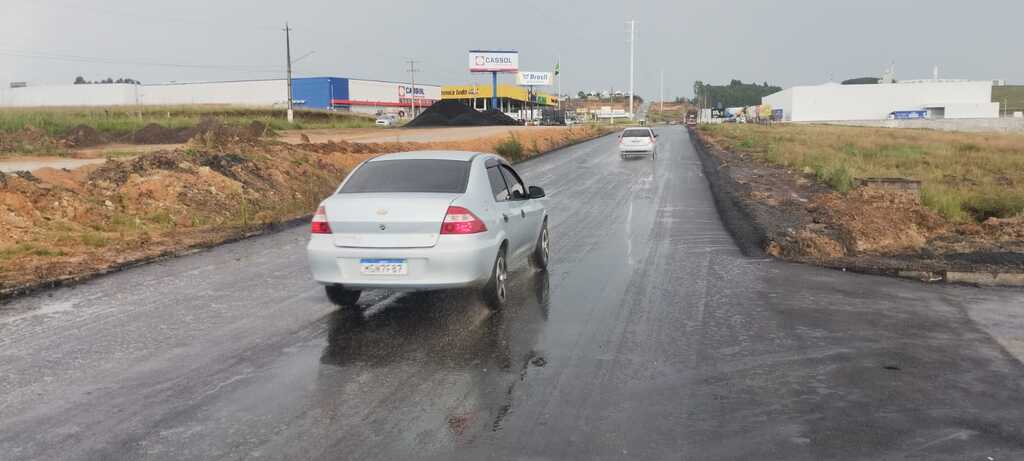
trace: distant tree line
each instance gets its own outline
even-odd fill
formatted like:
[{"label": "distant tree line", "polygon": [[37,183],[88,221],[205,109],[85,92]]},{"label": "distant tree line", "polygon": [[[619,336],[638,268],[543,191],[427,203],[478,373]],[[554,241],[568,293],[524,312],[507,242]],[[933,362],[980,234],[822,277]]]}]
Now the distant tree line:
[{"label": "distant tree line", "polygon": [[109,78],[103,80],[91,81],[86,80],[83,76],[77,76],[73,83],[77,85],[80,84],[141,84],[141,82],[133,79],[129,78],[122,77],[117,79]]},{"label": "distant tree line", "polygon": [[762,97],[781,91],[782,87],[769,85],[766,81],[761,84],[753,83],[745,83],[734,78],[728,85],[710,85],[698,80],[694,84],[694,90],[695,98],[691,101],[695,104],[705,104],[711,107],[736,107],[757,105],[761,104]]},{"label": "distant tree line", "polygon": [[841,82],[844,85],[874,84],[878,84],[881,78],[875,77],[859,77],[861,78],[856,78],[845,80]]}]

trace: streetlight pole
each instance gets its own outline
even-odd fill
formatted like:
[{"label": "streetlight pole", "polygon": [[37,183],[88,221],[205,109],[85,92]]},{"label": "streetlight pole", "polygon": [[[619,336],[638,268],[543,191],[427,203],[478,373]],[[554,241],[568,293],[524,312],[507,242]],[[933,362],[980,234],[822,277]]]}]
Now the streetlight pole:
[{"label": "streetlight pole", "polygon": [[292,67],[292,64],[290,50],[290,28],[287,21],[284,30],[286,33],[286,49],[287,71],[287,119],[289,123],[293,123],[294,118],[293,105]]},{"label": "streetlight pole", "polygon": [[660,107],[659,111],[663,114],[664,110],[664,74],[663,69],[660,73]]},{"label": "streetlight pole", "polygon": [[634,118],[633,117],[634,73],[635,30],[635,20],[629,20],[630,28],[630,75],[629,79],[630,83],[629,98],[629,109],[630,119]]}]

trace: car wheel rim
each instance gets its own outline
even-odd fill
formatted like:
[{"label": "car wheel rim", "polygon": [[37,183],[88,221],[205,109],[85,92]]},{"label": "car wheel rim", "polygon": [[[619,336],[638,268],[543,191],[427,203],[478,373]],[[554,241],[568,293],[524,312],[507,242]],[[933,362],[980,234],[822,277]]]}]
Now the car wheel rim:
[{"label": "car wheel rim", "polygon": [[544,262],[548,261],[549,251],[549,237],[546,225],[542,233],[541,241],[542,255]]},{"label": "car wheel rim", "polygon": [[496,286],[497,296],[500,301],[504,302],[507,294],[506,289],[507,273],[505,264],[505,260],[503,256],[499,256],[496,266]]}]

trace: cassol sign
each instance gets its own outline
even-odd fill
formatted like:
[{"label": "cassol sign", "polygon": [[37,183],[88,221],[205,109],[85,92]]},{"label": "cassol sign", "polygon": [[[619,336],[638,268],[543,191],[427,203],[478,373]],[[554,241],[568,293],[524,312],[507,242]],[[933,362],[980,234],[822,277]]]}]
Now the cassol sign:
[{"label": "cassol sign", "polygon": [[471,50],[469,53],[469,68],[470,72],[518,72],[519,66],[518,51],[499,51]]}]

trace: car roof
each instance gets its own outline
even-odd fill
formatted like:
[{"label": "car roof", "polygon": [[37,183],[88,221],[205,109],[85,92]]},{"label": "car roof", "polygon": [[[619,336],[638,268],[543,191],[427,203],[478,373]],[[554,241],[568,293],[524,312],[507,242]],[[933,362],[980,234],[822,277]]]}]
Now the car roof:
[{"label": "car roof", "polygon": [[428,160],[432,159],[441,160],[450,160],[471,161],[476,157],[483,154],[478,152],[456,151],[426,150],[421,151],[415,151],[395,153],[382,155],[369,160],[370,162],[392,160]]}]

